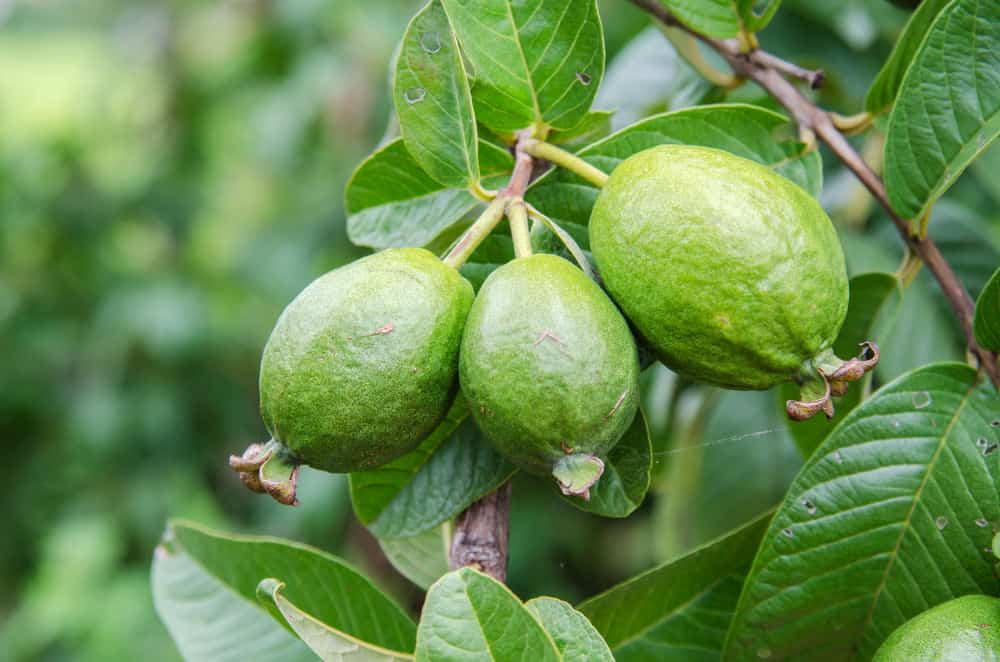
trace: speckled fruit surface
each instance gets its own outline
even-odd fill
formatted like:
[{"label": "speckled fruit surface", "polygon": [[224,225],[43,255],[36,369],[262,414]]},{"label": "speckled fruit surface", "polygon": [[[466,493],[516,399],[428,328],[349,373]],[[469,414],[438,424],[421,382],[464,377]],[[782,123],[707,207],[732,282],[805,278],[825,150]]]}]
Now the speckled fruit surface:
[{"label": "speckled fruit surface", "polygon": [[635,417],[639,401],[637,349],[627,323],[608,296],[579,269],[558,256],[538,254],[514,260],[493,272],[485,282],[472,307],[463,338],[460,363],[460,384],[477,423],[494,445],[517,465],[535,474],[549,474],[560,459],[588,455],[602,457],[616,444]]},{"label": "speckled fruit surface", "polygon": [[262,358],[260,375],[261,413],[269,432],[301,462],[331,472],[347,472],[379,466],[414,448],[437,426],[457,393],[458,356],[463,327],[474,296],[472,286],[455,271],[424,249],[393,249],[372,255],[323,275],[303,290],[285,309],[270,336]]},{"label": "speckled fruit surface", "polygon": [[903,624],[892,633],[875,654],[872,662],[1000,662],[1000,599],[983,595],[968,595],[948,601],[920,614]]},{"label": "speckled fruit surface", "polygon": [[677,372],[702,381],[729,388],[763,389],[801,374],[805,363],[833,344],[847,311],[848,283],[843,253],[831,222],[816,200],[801,188],[762,165],[716,149],[671,145],[652,148],[631,156],[616,167],[597,200],[590,221],[590,243],[598,268],[611,295],[665,364]]}]

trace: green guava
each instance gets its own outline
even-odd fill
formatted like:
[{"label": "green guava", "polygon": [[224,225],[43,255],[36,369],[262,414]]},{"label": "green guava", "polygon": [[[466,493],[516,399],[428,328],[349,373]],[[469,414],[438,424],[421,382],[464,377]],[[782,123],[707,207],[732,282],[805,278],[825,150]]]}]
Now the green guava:
[{"label": "green guava", "polygon": [[[405,248],[377,253],[325,274],[306,287],[283,311],[264,349],[260,371],[261,413],[273,441],[263,446],[251,447],[243,458],[235,458],[234,469],[251,469],[248,486],[268,488],[266,460],[274,458],[279,478],[289,466],[301,463],[330,472],[345,473],[378,467],[413,449],[436,428],[456,396],[459,350],[464,324],[474,297],[473,288],[458,272],[424,249]],[[286,483],[280,496],[294,501]]]},{"label": "green guava", "polygon": [[594,207],[589,226],[591,249],[609,292],[664,364],[680,374],[711,384],[734,389],[765,389],[790,379],[802,383],[806,402],[789,401],[789,414],[802,419],[822,410],[832,415],[830,396],[842,394],[848,381],[859,378],[877,359],[877,347],[867,345],[864,357],[844,363],[830,349],[847,314],[848,284],[844,257],[835,230],[819,203],[803,189],[759,163],[720,150],[692,146],[666,145],[644,150],[622,161],[611,174]]},{"label": "green guava", "polygon": [[494,271],[483,284],[468,316],[460,354],[460,384],[476,422],[495,447],[523,470],[540,475],[554,475],[564,493],[589,498],[589,489],[603,474],[603,457],[621,438],[636,414],[639,400],[637,349],[628,325],[611,300],[585,273],[558,256],[538,254],[512,261]]},{"label": "green guava", "polygon": [[899,627],[888,637],[873,657],[873,662],[1000,662],[1000,599],[984,595],[966,595],[938,605],[916,616]]}]

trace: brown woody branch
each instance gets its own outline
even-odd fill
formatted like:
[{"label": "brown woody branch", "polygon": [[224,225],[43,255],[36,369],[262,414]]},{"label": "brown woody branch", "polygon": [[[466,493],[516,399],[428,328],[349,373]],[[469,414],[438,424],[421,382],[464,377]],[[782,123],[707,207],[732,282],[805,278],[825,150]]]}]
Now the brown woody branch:
[{"label": "brown woody branch", "polygon": [[[481,498],[460,514],[456,520],[449,555],[449,565],[452,570],[471,565],[502,582],[506,579],[508,555],[509,521],[511,486],[508,482],[495,491]],[[531,180],[536,160],[523,149],[523,143],[531,137],[528,131],[520,133],[515,148],[515,166],[508,184],[497,196],[518,199],[523,196]]]},{"label": "brown woody branch", "polygon": [[829,113],[820,108],[791,83],[786,76],[805,81],[815,88],[822,80],[822,72],[810,72],[759,49],[741,53],[736,42],[713,39],[686,27],[656,0],[629,0],[635,5],[652,15],[664,25],[684,29],[715,50],[727,60],[736,75],[752,79],[785,107],[805,135],[812,134],[824,142],[833,153],[864,185],[888,214],[906,245],[928,268],[939,284],[962,329],[969,351],[974,355],[995,386],[1000,387],[1000,371],[995,354],[978,346],[972,329],[976,305],[932,239],[912,234],[909,222],[894,211],[888,199],[883,181],[868,165],[835,126]]}]

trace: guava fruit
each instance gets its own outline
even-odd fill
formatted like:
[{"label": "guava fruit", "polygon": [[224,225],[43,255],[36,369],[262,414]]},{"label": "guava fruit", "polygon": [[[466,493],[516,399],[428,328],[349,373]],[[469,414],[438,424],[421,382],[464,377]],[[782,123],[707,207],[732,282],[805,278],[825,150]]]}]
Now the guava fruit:
[{"label": "guava fruit", "polygon": [[554,255],[537,254],[517,259],[498,268],[486,280],[476,297],[467,321],[460,354],[460,384],[475,421],[497,449],[523,470],[540,475],[553,475],[564,493],[589,498],[589,488],[602,476],[604,455],[620,440],[636,414],[639,399],[637,350],[632,334],[616,306],[592,280],[567,261]]},{"label": "guava fruit", "polygon": [[848,303],[848,281],[843,253],[831,222],[816,200],[801,188],[761,164],[715,149],[694,146],[668,145],[647,149],[624,160],[614,169],[595,203],[589,226],[591,250],[609,292],[663,363],[676,372],[704,382],[732,389],[764,389],[791,379],[803,384],[803,401],[789,401],[787,409],[793,418],[807,418],[821,410],[832,416],[831,396],[844,393],[847,382],[857,379],[877,361],[877,347],[866,342],[862,357],[845,362],[835,356],[831,348],[845,317]]},{"label": "guava fruit", "polygon": [[361,259],[323,275],[306,287],[283,311],[263,351],[260,370],[260,399],[262,418],[273,439],[268,444],[251,446],[242,458],[230,459],[251,489],[263,489],[284,502],[294,502],[294,465],[305,464],[328,472],[344,473],[378,467],[413,449],[434,430],[457,395],[458,357],[463,328],[474,296],[471,284],[425,249],[391,249]]},{"label": "guava fruit", "polygon": [[873,662],[1000,662],[1000,599],[984,595],[966,595],[938,605],[916,616],[899,627],[886,639],[873,657]]}]

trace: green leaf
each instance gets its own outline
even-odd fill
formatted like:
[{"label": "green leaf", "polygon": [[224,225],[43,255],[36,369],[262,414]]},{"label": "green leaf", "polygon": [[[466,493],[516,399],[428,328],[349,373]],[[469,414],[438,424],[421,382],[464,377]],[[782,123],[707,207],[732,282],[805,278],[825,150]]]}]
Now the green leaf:
[{"label": "green leaf", "polygon": [[611,120],[615,112],[598,110],[587,113],[575,127],[562,131],[555,131],[548,137],[547,142],[554,144],[560,144],[570,149],[591,143],[605,137],[611,133]]},{"label": "green leaf", "polygon": [[595,100],[596,106],[616,109],[611,128],[617,130],[657,112],[679,110],[700,103],[712,88],[679,54],[656,26],[649,26],[633,39],[611,60]]},{"label": "green leaf", "polygon": [[380,539],[407,537],[429,530],[451,519],[480,497],[496,489],[514,473],[515,469],[484,440],[480,431],[468,417],[463,404],[457,404],[443,424],[414,451],[376,470],[352,473],[350,477],[352,502],[359,520]]},{"label": "green leaf", "polygon": [[315,656],[308,647],[256,603],[234,592],[223,582],[209,573],[185,552],[170,544],[157,546],[152,566],[152,590],[155,609],[184,659],[193,662],[241,662],[252,659],[265,659],[277,662],[315,662]]},{"label": "green leaf", "polygon": [[[609,173],[625,158],[650,147],[663,144],[690,144],[721,149],[766,165],[817,196],[822,185],[822,165],[818,152],[802,153],[802,146],[792,137],[783,139],[778,136],[790,125],[784,116],[759,107],[742,104],[720,104],[686,109],[654,116],[631,125],[577,152],[584,160]],[[547,173],[528,191],[527,200],[566,227],[566,222],[586,226],[599,189],[561,168]]]},{"label": "green leaf", "polygon": [[[406,148],[402,139],[396,139],[380,148],[358,166],[347,186],[345,198],[348,236],[354,244],[379,249],[408,246],[424,246],[479,206],[480,202],[465,189],[448,189],[427,175]],[[479,141],[480,164],[483,174],[497,174],[511,170],[514,164],[508,152],[492,144]]]},{"label": "green leaf", "polygon": [[[768,0],[762,5],[759,0],[662,0],[664,5],[685,25],[705,35],[723,38],[736,36],[740,31],[755,32],[761,30],[768,24],[780,5],[780,0]],[[761,8],[755,12],[755,6]]]},{"label": "green leaf", "polygon": [[680,22],[696,31],[709,36],[722,38],[735,37],[742,28],[741,17],[737,10],[735,0],[662,0],[663,4],[671,11]]},{"label": "green leaf", "polygon": [[[893,274],[881,273],[865,273],[850,279],[850,300],[846,318],[834,346],[837,355],[845,359],[857,354],[859,343],[869,339],[883,346],[893,326],[903,295],[898,279]],[[846,395],[835,400],[835,418],[828,421],[825,416],[818,416],[806,421],[793,421],[786,418],[787,427],[804,457],[808,458],[841,420],[861,402],[863,392],[870,382],[870,373],[864,380],[851,385]],[[797,384],[786,384],[778,391],[780,403],[799,397]],[[893,348],[886,346],[886,350],[891,352]]]},{"label": "green leaf", "polygon": [[909,618],[931,606],[966,593],[995,593],[997,580],[988,551],[994,524],[1000,521],[1000,470],[996,458],[998,429],[990,425],[1000,414],[1000,399],[992,386],[979,381],[975,371],[965,364],[937,364],[914,371],[889,384],[852,412],[820,447],[799,474],[769,528],[744,587],[727,642],[727,660],[790,659],[805,655],[811,660],[868,659],[887,635]]},{"label": "green leaf", "polygon": [[905,218],[919,218],[966,168],[1000,133],[1000,4],[992,0],[954,0],[939,15],[930,28],[901,84],[898,97],[889,119],[885,151],[885,182],[889,198],[895,211]]},{"label": "green leaf", "polygon": [[436,528],[433,528],[409,537],[382,539],[378,540],[381,549],[395,569],[413,583],[425,590],[448,571],[448,550],[450,542],[450,524],[446,523]]},{"label": "green leaf", "polygon": [[537,597],[525,603],[525,607],[532,612],[553,639],[563,659],[569,662],[616,662],[607,644],[586,617],[564,601],[549,597]]},{"label": "green leaf", "polygon": [[[416,628],[400,607],[382,593],[366,578],[337,558],[311,547],[279,539],[218,533],[187,522],[171,521],[164,542],[154,561],[153,583],[158,611],[182,650],[191,650],[191,658],[212,659],[211,650],[222,654],[222,640],[230,641],[228,628],[240,628],[241,636],[247,637],[242,619],[252,612],[244,606],[256,603],[256,589],[262,579],[277,576],[291,582],[286,595],[299,607],[347,637],[393,651],[408,652],[414,649]],[[249,619],[259,629],[264,645],[279,639],[257,620]],[[207,612],[208,604],[217,607],[217,611]],[[250,659],[260,658],[254,652]],[[250,636],[256,641],[256,632]]]},{"label": "green leaf", "polygon": [[769,513],[681,557],[645,572],[582,603],[578,608],[604,637],[619,662],[646,661],[683,661],[718,660],[723,638],[736,602],[740,584],[738,576],[748,568],[770,518]]},{"label": "green leaf", "polygon": [[961,360],[964,355],[964,343],[954,319],[946,308],[932,276],[924,269],[905,290],[895,323],[884,343],[884,349],[879,364],[875,370],[875,377],[879,382],[885,383],[905,373],[933,362]]},{"label": "green leaf", "polygon": [[643,501],[650,484],[652,460],[652,450],[645,415],[639,410],[632,424],[606,458],[604,474],[591,489],[589,501],[559,494],[565,501],[582,510],[606,517],[623,518],[631,514]]},{"label": "green leaf", "polygon": [[402,42],[395,70],[394,87],[394,102],[399,118],[402,135],[407,149],[424,171],[444,186],[466,188],[474,185],[479,181],[478,137],[470,90],[459,47],[440,1],[431,0],[410,22]]},{"label": "green leaf", "polygon": [[760,0],[739,0],[739,13],[744,25],[749,32],[757,32],[763,29],[768,25],[780,6],[782,0],[764,0],[763,4]]},{"label": "green leaf", "polygon": [[258,596],[273,606],[284,620],[321,660],[333,662],[402,662],[415,659],[411,654],[388,650],[352,638],[322,622],[301,609],[284,595],[285,584],[279,580],[268,578],[261,581],[258,587]]},{"label": "green leaf", "polygon": [[982,347],[991,351],[1000,352],[1000,268],[992,275],[992,277],[977,299],[974,324],[976,342]]},{"label": "green leaf", "polygon": [[865,101],[865,107],[868,112],[875,114],[882,112],[894,103],[904,76],[935,18],[951,0],[923,0],[921,4],[911,15],[902,33],[898,38],[891,53],[879,72],[868,91]]},{"label": "green leaf", "polygon": [[946,198],[939,201],[934,207],[930,223],[930,235],[949,264],[973,297],[977,296],[989,280],[1000,261],[1000,247],[989,223],[981,220],[979,212]]},{"label": "green leaf", "polygon": [[433,585],[427,595],[418,630],[416,659],[423,662],[464,662],[528,660],[535,662],[554,662],[562,660],[553,640],[534,617],[507,587],[484,574],[470,568],[463,568],[446,575]]},{"label": "green leaf", "polygon": [[497,131],[515,131],[537,124],[565,130],[574,127],[586,114],[600,84],[604,69],[604,36],[595,0],[442,0],[465,55],[471,64],[474,81],[472,92],[478,121]]}]

